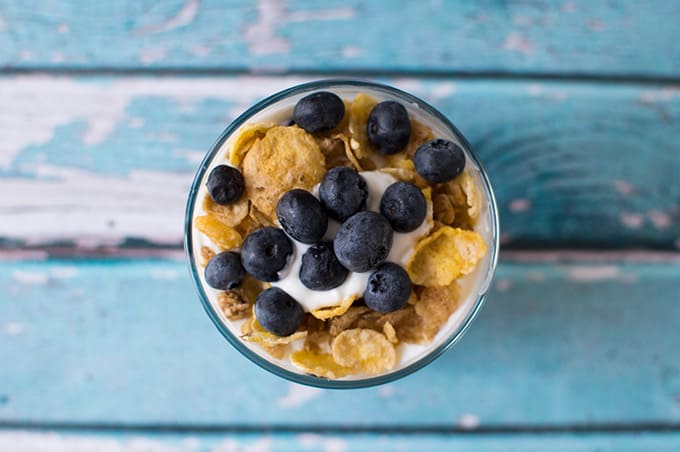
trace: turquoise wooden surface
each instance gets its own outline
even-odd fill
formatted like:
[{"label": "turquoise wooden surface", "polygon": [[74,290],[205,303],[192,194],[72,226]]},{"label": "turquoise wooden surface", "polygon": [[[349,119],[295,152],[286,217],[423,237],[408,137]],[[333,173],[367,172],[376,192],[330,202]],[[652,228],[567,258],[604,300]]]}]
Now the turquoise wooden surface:
[{"label": "turquoise wooden surface", "polygon": [[0,432],[0,446],[5,445],[13,450],[44,450],[48,448],[59,451],[80,452],[99,450],[114,452],[175,452],[185,450],[196,452],[241,451],[258,451],[325,452],[348,451],[394,452],[463,450],[474,452],[542,452],[553,450],[580,452],[590,452],[612,450],[619,452],[676,452],[680,446],[680,435],[673,433],[601,434],[571,434],[537,435],[518,434],[504,435],[496,434],[483,436],[466,434],[460,435],[388,434],[376,435],[363,434],[341,435],[324,435],[313,433],[253,435],[187,434],[108,434],[45,432],[10,431],[5,433]]},{"label": "turquoise wooden surface", "polygon": [[[187,190],[198,162],[223,127],[248,105],[273,92],[306,79],[298,77],[65,77],[17,76],[3,79],[0,88],[4,108],[15,113],[0,116],[0,129],[7,131],[0,149],[0,191],[18,195],[0,198],[0,236],[15,247],[26,245],[42,247],[55,242],[96,245],[146,242],[167,247],[181,244],[183,211]],[[431,101],[455,122],[473,144],[493,181],[500,209],[504,245],[519,248],[546,246],[573,247],[651,247],[671,249],[680,245],[680,122],[680,93],[674,85],[614,84],[567,82],[395,78],[387,81]]]},{"label": "turquoise wooden surface", "polygon": [[1,3],[0,64],[10,68],[106,68],[117,70],[148,68],[185,70],[189,69],[349,71],[468,72],[549,74],[553,73],[677,78],[680,67],[680,51],[676,45],[680,5],[672,0],[586,2],[565,0],[507,2],[498,0],[449,2],[329,0],[321,3],[308,0],[260,0],[253,2],[202,0],[88,2],[84,0],[64,2],[53,0],[40,2],[40,7],[28,7],[20,0],[6,0]]},{"label": "turquoise wooden surface", "polygon": [[567,264],[502,262],[494,288],[476,323],[458,346],[420,372],[384,387],[353,391],[328,391],[298,386],[268,374],[241,356],[221,337],[199,305],[183,260],[102,260],[0,263],[0,286],[5,288],[0,309],[0,355],[6,364],[0,382],[0,421],[10,422],[143,425],[238,426],[267,426],[368,428],[374,427],[451,429],[471,424],[483,428],[644,425],[677,428],[680,424],[680,364],[677,346],[680,341],[680,305],[677,298],[680,259],[652,263],[573,263]]},{"label": "turquoise wooden surface", "polygon": [[[260,0],[253,2],[198,0],[90,2],[45,0],[36,6],[15,0],[0,1],[0,451],[330,450],[575,450],[680,450],[680,184],[680,49],[680,3],[670,0],[586,2],[565,0],[456,2]],[[334,75],[377,78],[419,95],[443,111],[473,143],[497,190],[505,249],[489,302],[468,334],[456,348],[420,372],[384,387],[348,392],[323,391],[293,385],[266,374],[233,351],[213,327],[199,305],[180,252],[185,194],[199,160],[220,130],[246,106],[275,91],[303,81]]]}]

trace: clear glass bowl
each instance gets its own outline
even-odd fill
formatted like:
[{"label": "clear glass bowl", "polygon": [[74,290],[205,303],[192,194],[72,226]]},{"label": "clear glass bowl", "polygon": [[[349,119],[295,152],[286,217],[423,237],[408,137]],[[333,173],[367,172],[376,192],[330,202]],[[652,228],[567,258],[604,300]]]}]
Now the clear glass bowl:
[{"label": "clear glass bowl", "polygon": [[[186,210],[185,229],[185,243],[191,275],[204,308],[222,335],[242,354],[254,363],[276,375],[297,383],[321,388],[344,389],[359,388],[383,384],[403,377],[427,365],[457,343],[468,328],[483,304],[495,270],[499,245],[499,231],[497,207],[491,185],[485,172],[467,140],[448,119],[426,102],[410,94],[386,85],[362,81],[346,80],[323,80],[298,85],[275,94],[256,103],[237,118],[222,132],[201,163],[190,189]],[[352,377],[336,380],[325,379],[302,373],[286,362],[272,358],[254,344],[242,341],[238,336],[238,329],[224,317],[215,301],[211,301],[208,292],[212,290],[205,285],[199,268],[196,262],[195,243],[192,226],[194,210],[200,189],[204,185],[216,155],[239,127],[248,122],[271,121],[283,123],[292,116],[292,110],[297,100],[310,93],[322,90],[331,91],[346,99],[352,99],[357,93],[366,93],[380,101],[391,99],[402,103],[408,110],[409,114],[432,128],[435,136],[457,141],[466,152],[468,170],[472,168],[472,173],[481,192],[485,202],[476,230],[482,227],[488,248],[487,254],[473,274],[466,277],[469,293],[446,325],[426,350],[385,374],[369,377]]]}]

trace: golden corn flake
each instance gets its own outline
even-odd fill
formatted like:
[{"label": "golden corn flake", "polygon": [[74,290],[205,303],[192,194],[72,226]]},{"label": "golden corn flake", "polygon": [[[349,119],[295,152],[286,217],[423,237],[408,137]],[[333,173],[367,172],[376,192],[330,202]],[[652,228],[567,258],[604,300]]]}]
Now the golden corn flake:
[{"label": "golden corn flake", "polygon": [[418,297],[418,301],[415,305],[415,312],[423,318],[423,332],[427,340],[431,341],[440,329],[448,320],[458,306],[460,293],[459,287],[455,282],[443,287],[427,287],[422,290]]},{"label": "golden corn flake", "polygon": [[323,320],[329,319],[344,314],[350,307],[354,301],[359,296],[352,296],[343,301],[339,306],[336,306],[318,309],[310,312],[315,318]]},{"label": "golden corn flake", "polygon": [[340,134],[335,136],[343,143],[344,152],[348,162],[358,171],[365,169],[359,159],[355,154],[355,151],[351,147],[350,137]]},{"label": "golden corn flake", "polygon": [[197,229],[208,237],[211,241],[217,245],[223,250],[228,250],[239,247],[242,243],[242,238],[238,231],[226,225],[211,215],[200,216],[195,218],[195,225]]},{"label": "golden corn flake", "polygon": [[347,155],[346,147],[349,147],[349,138],[343,135],[335,135],[331,137],[327,136],[315,137],[321,151],[325,158],[327,168],[331,168],[339,166],[348,166],[350,162]]},{"label": "golden corn flake", "polygon": [[243,279],[241,283],[239,288],[237,289],[245,300],[253,305],[258,295],[267,288],[269,287],[269,283],[262,282],[251,276],[246,274]]},{"label": "golden corn flake", "polygon": [[272,346],[263,345],[263,349],[271,356],[276,359],[280,359],[284,358],[290,347],[286,344],[280,344]]},{"label": "golden corn flake", "polygon": [[370,329],[350,329],[342,332],[335,338],[332,344],[332,358],[340,365],[351,368],[355,372],[364,373],[370,375],[378,374],[393,368],[396,364],[396,351],[393,344],[381,333]]},{"label": "golden corn flake", "polygon": [[205,196],[202,206],[205,212],[217,219],[227,226],[232,227],[239,225],[249,212],[249,202],[248,197],[244,194],[240,199],[233,203],[228,205],[221,205],[214,202],[212,198],[208,195]]},{"label": "golden corn flake", "polygon": [[214,257],[216,254],[212,249],[206,246],[203,246],[200,248],[201,264],[204,268],[213,256]]},{"label": "golden corn flake", "polygon": [[229,150],[228,157],[229,161],[239,168],[246,154],[251,148],[257,139],[262,139],[268,130],[276,125],[273,123],[251,123],[245,125],[239,130],[238,134],[233,141]]},{"label": "golden corn flake", "polygon": [[414,254],[406,268],[414,284],[430,287],[446,286],[459,277],[470,273],[486,252],[486,244],[480,235],[473,231],[468,231],[448,226],[444,226],[417,243]]},{"label": "golden corn flake", "polygon": [[330,341],[331,337],[328,331],[322,330],[318,331],[313,331],[309,332],[305,340],[303,348],[306,350],[311,351],[317,353],[330,353]]},{"label": "golden corn flake", "polygon": [[366,128],[369,116],[372,109],[378,102],[373,98],[366,94],[361,93],[356,96],[351,105],[349,124],[349,130],[352,136],[352,148],[357,158],[361,160],[371,158],[372,150],[368,137]]},{"label": "golden corn flake", "polygon": [[257,343],[264,346],[268,346],[272,347],[278,345],[287,344],[306,337],[308,333],[307,331],[299,331],[287,336],[278,336],[267,331],[262,327],[254,316],[250,319],[251,327],[251,331],[248,333],[243,335],[242,338],[247,341]]},{"label": "golden corn flake", "polygon": [[263,138],[256,140],[252,147],[243,160],[243,171],[247,195],[258,210],[271,219],[275,218],[275,210],[277,202],[282,194],[294,188],[300,188],[310,190],[321,181],[326,171],[325,159],[315,139],[301,128],[277,126],[268,130]]},{"label": "golden corn flake", "polygon": [[353,327],[361,316],[366,313],[371,312],[369,308],[365,306],[358,306],[354,307],[351,307],[344,313],[329,320],[329,332],[331,336],[336,336],[345,330]]},{"label": "golden corn flake", "polygon": [[466,198],[467,212],[470,217],[473,221],[477,219],[482,207],[482,197],[471,175],[467,172],[464,172],[458,177],[460,186]]},{"label": "golden corn flake", "polygon": [[290,360],[292,364],[304,371],[315,376],[324,378],[333,379],[341,378],[352,372],[352,369],[341,365],[336,362],[331,354],[325,353],[318,353],[305,349],[291,353]]},{"label": "golden corn flake", "polygon": [[394,327],[389,321],[386,321],[383,325],[383,333],[388,340],[392,343],[394,344],[398,343],[398,340],[395,328]]}]

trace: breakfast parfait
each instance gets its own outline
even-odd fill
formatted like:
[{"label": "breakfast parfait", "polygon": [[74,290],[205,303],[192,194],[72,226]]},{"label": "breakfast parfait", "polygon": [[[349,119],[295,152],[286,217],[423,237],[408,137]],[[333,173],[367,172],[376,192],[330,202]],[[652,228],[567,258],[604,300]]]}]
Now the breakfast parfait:
[{"label": "breakfast parfait", "polygon": [[204,300],[215,321],[255,353],[286,371],[327,379],[363,379],[394,372],[417,362],[463,329],[481,303],[495,263],[495,220],[493,199],[479,169],[459,137],[438,118],[378,85],[338,85],[285,98],[250,116],[224,139],[205,163],[205,170],[197,178],[190,208],[188,248]]}]

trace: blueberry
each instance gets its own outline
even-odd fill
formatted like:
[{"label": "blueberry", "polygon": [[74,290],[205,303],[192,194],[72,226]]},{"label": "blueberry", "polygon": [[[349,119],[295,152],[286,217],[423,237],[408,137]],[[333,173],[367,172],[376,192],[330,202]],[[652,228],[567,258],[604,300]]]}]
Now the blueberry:
[{"label": "blueberry", "polygon": [[266,330],[273,334],[280,336],[287,336],[293,334],[302,323],[304,316],[304,311],[300,304],[286,292],[276,287],[272,287],[263,291],[257,296],[254,307],[255,317],[261,326]]},{"label": "blueberry", "polygon": [[363,296],[366,304],[372,310],[383,313],[395,311],[405,306],[410,296],[411,290],[411,283],[408,274],[403,268],[396,264],[388,262],[382,265],[374,272],[370,276]]},{"label": "blueberry", "polygon": [[421,145],[416,151],[414,158],[415,169],[423,178],[432,183],[441,183],[449,181],[455,178],[464,170],[465,164],[465,155],[461,147],[455,143],[451,141],[443,139],[435,139]]},{"label": "blueberry", "polygon": [[235,252],[228,251],[215,255],[207,264],[204,271],[204,276],[208,285],[216,289],[225,290],[229,290],[234,288],[240,284],[245,273],[241,263],[240,255]]},{"label": "blueberry", "polygon": [[348,270],[341,265],[334,253],[332,241],[325,241],[311,247],[303,254],[299,277],[303,285],[313,290],[329,290],[339,286],[344,282],[348,274]]},{"label": "blueberry", "polygon": [[307,132],[314,133],[326,131],[333,129],[339,124],[343,117],[345,112],[345,105],[341,98],[335,94],[321,91],[311,94],[299,100],[295,106],[293,114],[293,118],[296,123]]},{"label": "blueberry", "polygon": [[327,211],[330,217],[340,221],[344,221],[351,216],[360,211],[365,209],[368,195],[368,190],[366,182],[354,169],[346,167],[334,167],[326,173],[319,187],[319,195],[321,202]]},{"label": "blueberry", "polygon": [[223,205],[227,205],[239,199],[243,193],[244,189],[244,180],[242,175],[238,169],[225,165],[219,165],[214,168],[209,175],[206,185],[209,193],[215,203]]},{"label": "blueberry", "polygon": [[395,231],[403,233],[410,232],[418,228],[425,219],[427,210],[427,202],[421,190],[413,184],[405,182],[396,182],[388,187],[383,194],[380,203],[380,212],[388,220]]},{"label": "blueberry", "polygon": [[318,200],[310,193],[301,189],[294,189],[285,193],[280,199],[276,208],[276,212],[280,223],[285,232],[289,234],[294,239],[307,244],[313,244],[319,241],[325,233],[328,225],[328,221],[326,213]]},{"label": "blueberry", "polygon": [[375,146],[378,151],[384,154],[394,154],[404,149],[409,140],[411,132],[411,123],[407,112],[403,105],[394,101],[385,101],[378,104],[371,110],[367,124],[367,133],[369,141]]},{"label": "blueberry", "polygon": [[381,264],[387,257],[392,246],[393,234],[390,224],[380,213],[365,211],[355,214],[341,225],[335,237],[334,246],[335,253],[340,263],[351,271],[360,272],[365,272]]},{"label": "blueberry", "polygon": [[262,281],[276,281],[279,279],[278,272],[284,268],[287,262],[288,258],[293,252],[293,245],[291,241],[282,230],[274,227],[263,227],[252,232],[246,237],[241,248],[241,262],[245,270],[254,277]]}]

